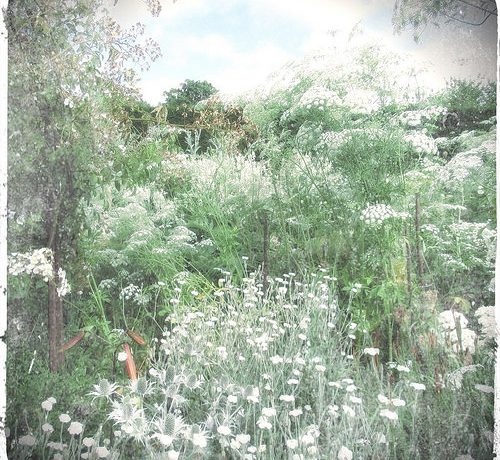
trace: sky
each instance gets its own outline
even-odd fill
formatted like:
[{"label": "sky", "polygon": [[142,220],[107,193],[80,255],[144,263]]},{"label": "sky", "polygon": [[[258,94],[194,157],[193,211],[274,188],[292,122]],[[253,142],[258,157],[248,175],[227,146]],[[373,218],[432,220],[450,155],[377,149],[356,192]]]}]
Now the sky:
[{"label": "sky", "polygon": [[481,27],[471,27],[456,22],[437,28],[429,24],[416,44],[413,39],[413,30],[408,30],[399,35],[394,34],[391,20],[394,0],[245,0],[161,0],[162,10],[159,17],[152,17],[144,4],[134,0],[117,0],[116,5],[110,4],[110,13],[124,27],[139,21],[146,25],[146,34],[158,42],[162,51],[162,57],[152,64],[149,70],[141,73],[139,86],[145,100],[155,105],[164,100],[163,92],[179,86],[186,80],[207,80],[223,93],[236,94],[248,91],[263,83],[269,75],[290,61],[299,59],[315,50],[334,47],[340,51],[354,30],[358,43],[377,43],[414,61],[416,65],[428,69],[422,82],[432,88],[439,88],[452,77],[496,79],[497,33],[496,17],[490,19]]}]

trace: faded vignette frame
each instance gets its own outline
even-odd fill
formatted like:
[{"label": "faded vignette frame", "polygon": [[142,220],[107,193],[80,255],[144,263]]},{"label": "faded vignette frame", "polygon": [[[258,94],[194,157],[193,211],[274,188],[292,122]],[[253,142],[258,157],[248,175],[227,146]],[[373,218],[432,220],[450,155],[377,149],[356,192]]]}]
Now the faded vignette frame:
[{"label": "faded vignette frame", "polygon": [[6,412],[6,354],[7,350],[6,343],[7,317],[7,104],[8,72],[7,33],[3,17],[3,11],[7,8],[8,0],[0,0],[0,459],[7,459],[6,441],[5,434]]},{"label": "faded vignette frame", "polygon": [[[7,146],[8,142],[7,129],[8,60],[8,47],[7,32],[4,21],[4,12],[8,5],[8,0],[0,0],[0,460],[7,459],[6,439],[5,435],[6,413],[6,367],[7,347],[6,342],[7,320],[7,175]],[[494,409],[495,430],[494,437],[494,451],[496,458],[500,458],[500,345],[496,350]],[[496,290],[495,295],[495,314],[497,327],[500,336],[500,309],[497,301],[500,288],[499,262],[500,256],[500,239],[497,238],[497,245],[495,279]],[[500,138],[497,134],[496,173],[497,180],[496,189],[497,200],[496,205],[497,216],[500,216],[500,167],[499,162]],[[497,120],[500,114],[499,105],[500,76],[499,59],[500,39],[497,39]],[[497,23],[497,37],[500,30]],[[497,336],[497,346],[499,341]]]}]

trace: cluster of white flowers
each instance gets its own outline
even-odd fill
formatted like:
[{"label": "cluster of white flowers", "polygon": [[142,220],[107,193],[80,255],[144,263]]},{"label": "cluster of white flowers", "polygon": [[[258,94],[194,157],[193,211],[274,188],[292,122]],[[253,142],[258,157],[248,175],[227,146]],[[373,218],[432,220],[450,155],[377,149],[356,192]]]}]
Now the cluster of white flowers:
[{"label": "cluster of white flowers", "polygon": [[120,300],[125,301],[129,301],[134,302],[139,305],[146,305],[150,300],[149,296],[143,293],[142,289],[137,286],[133,284],[129,284],[129,285],[123,288],[120,292],[119,296]]},{"label": "cluster of white flowers", "polygon": [[70,286],[66,276],[66,271],[59,267],[58,272],[58,281],[57,292],[59,296],[59,297],[63,297],[71,292],[71,286]]},{"label": "cluster of white flowers", "polygon": [[317,145],[315,150],[328,149],[335,150],[337,149],[346,142],[350,140],[352,136],[350,130],[344,130],[339,132],[329,131],[323,133],[320,137]]},{"label": "cluster of white flowers", "polygon": [[362,136],[363,139],[367,139],[371,142],[388,135],[387,132],[381,129],[375,128],[368,129],[354,128],[350,128],[338,132],[332,131],[326,131],[320,136],[315,149],[317,151],[326,150],[337,150],[344,144],[350,141],[357,136]]},{"label": "cluster of white flowers", "polygon": [[399,117],[399,121],[402,125],[412,127],[418,127],[427,122],[433,122],[439,119],[447,113],[447,109],[443,107],[432,106],[427,108],[419,110],[412,110],[403,112]]},{"label": "cluster of white flowers", "polygon": [[189,245],[195,241],[196,241],[196,234],[183,225],[175,227],[172,231],[168,239],[171,244],[178,245]]},{"label": "cluster of white flowers", "polygon": [[218,148],[216,154],[210,157],[202,157],[184,156],[183,163],[187,173],[191,178],[195,190],[206,191],[211,190],[218,195],[221,203],[233,202],[235,197],[244,195],[249,202],[268,198],[272,193],[273,189],[265,161],[256,161],[250,157],[236,154],[229,156]]},{"label": "cluster of white flowers", "polygon": [[471,354],[475,354],[475,349],[476,333],[468,328],[467,329],[468,321],[462,313],[452,310],[445,310],[438,315],[438,320],[441,332],[446,343],[454,353],[465,352],[467,349]]},{"label": "cluster of white flowers", "polygon": [[404,140],[411,144],[417,153],[437,155],[438,151],[436,144],[433,138],[428,136],[424,131],[419,132],[412,132],[408,133],[404,136]]},{"label": "cluster of white flowers", "polygon": [[352,111],[356,113],[366,114],[370,114],[379,109],[381,105],[379,96],[375,91],[358,88],[348,91],[342,102],[344,106],[348,107]]},{"label": "cluster of white flowers", "polygon": [[298,147],[302,149],[306,149],[311,147],[315,147],[323,132],[323,128],[321,124],[307,121],[300,126],[296,136],[296,140]]},{"label": "cluster of white flowers", "polygon": [[496,339],[498,336],[498,327],[496,322],[495,313],[495,306],[482,306],[475,311],[474,316],[476,316],[481,327],[481,335],[483,340],[492,339]]},{"label": "cluster of white flowers", "polygon": [[27,274],[31,276],[38,276],[43,277],[44,281],[48,281],[53,278],[53,254],[51,250],[47,248],[42,248],[26,253],[13,253],[9,256],[8,265],[8,270],[11,275],[17,276],[23,274]]},{"label": "cluster of white flowers", "polygon": [[[51,250],[47,248],[42,248],[26,253],[12,253],[8,259],[8,270],[11,275],[16,276],[24,274],[32,276],[40,276],[47,282],[54,279],[55,275],[53,267],[53,254]],[[59,268],[57,272],[57,277],[58,281],[57,288],[57,292],[60,298],[71,292],[71,287],[67,279],[65,270]]]},{"label": "cluster of white flowers", "polygon": [[320,111],[326,111],[331,107],[341,105],[342,101],[338,94],[322,86],[314,86],[310,88],[303,94],[298,103],[298,108],[310,110],[313,109]]},{"label": "cluster of white flowers", "polygon": [[407,218],[409,213],[401,212],[396,212],[390,205],[382,204],[373,204],[375,205],[370,205],[362,211],[360,217],[362,221],[369,225],[380,225],[386,220],[390,218]]},{"label": "cluster of white flowers", "polygon": [[452,182],[456,184],[461,185],[464,179],[465,179],[470,175],[472,171],[477,170],[483,166],[483,162],[481,156],[477,154],[477,149],[472,149],[467,151],[458,153],[443,167],[443,174],[439,176],[440,182],[447,183]]}]

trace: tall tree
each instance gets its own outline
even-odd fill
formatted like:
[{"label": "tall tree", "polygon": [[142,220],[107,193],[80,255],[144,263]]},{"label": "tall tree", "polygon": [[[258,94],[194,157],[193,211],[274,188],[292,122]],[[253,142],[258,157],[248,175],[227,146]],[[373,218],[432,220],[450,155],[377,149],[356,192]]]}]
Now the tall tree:
[{"label": "tall tree", "polygon": [[[136,40],[145,30],[139,23],[126,31],[111,19],[102,0],[11,0],[5,13],[9,47],[9,147],[8,151],[9,171],[9,207],[25,224],[19,229],[11,227],[9,242],[11,249],[19,250],[43,246],[52,250],[53,275],[48,284],[48,306],[49,365],[51,371],[57,371],[63,361],[61,349],[64,333],[63,307],[61,295],[58,290],[60,269],[70,257],[83,222],[80,211],[80,202],[92,193],[92,178],[98,176],[110,145],[118,141],[116,133],[117,122],[109,115],[108,107],[115,88],[119,87],[133,94],[134,75],[129,66],[130,60],[147,61],[160,55],[158,47],[149,39],[141,48]],[[152,7],[158,10],[156,2]]]},{"label": "tall tree", "polygon": [[217,92],[216,88],[210,83],[206,81],[197,81],[189,79],[182,83],[180,87],[165,92],[165,103],[167,110],[167,118],[170,123],[188,125],[193,123],[195,119],[195,107],[197,103],[208,98]]},{"label": "tall tree", "polygon": [[440,21],[462,23],[471,26],[480,26],[484,24],[489,20],[494,20],[498,13],[495,0],[395,0],[393,16],[393,25],[396,32],[400,32],[408,27],[412,27],[414,31],[414,37],[417,42],[423,29],[429,22],[438,25]]}]

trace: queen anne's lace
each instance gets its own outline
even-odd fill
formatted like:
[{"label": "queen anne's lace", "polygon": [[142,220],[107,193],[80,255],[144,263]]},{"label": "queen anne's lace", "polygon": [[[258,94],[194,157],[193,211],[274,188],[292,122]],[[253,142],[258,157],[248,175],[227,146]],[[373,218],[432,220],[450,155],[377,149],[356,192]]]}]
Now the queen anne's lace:
[{"label": "queen anne's lace", "polygon": [[361,212],[361,218],[366,224],[371,225],[380,225],[386,220],[390,218],[404,218],[408,217],[408,214],[403,212],[396,212],[390,205],[382,204],[373,204],[375,205],[370,205]]},{"label": "queen anne's lace", "polygon": [[403,138],[413,146],[417,153],[426,153],[434,155],[438,155],[438,150],[434,139],[428,136],[423,132],[412,132],[405,135]]}]

